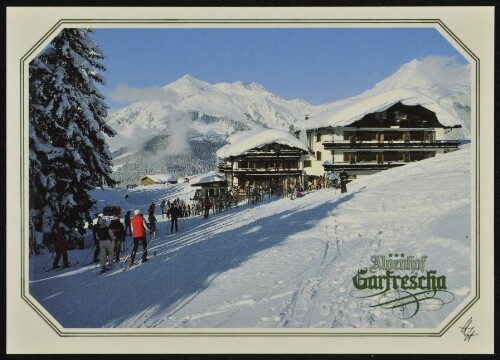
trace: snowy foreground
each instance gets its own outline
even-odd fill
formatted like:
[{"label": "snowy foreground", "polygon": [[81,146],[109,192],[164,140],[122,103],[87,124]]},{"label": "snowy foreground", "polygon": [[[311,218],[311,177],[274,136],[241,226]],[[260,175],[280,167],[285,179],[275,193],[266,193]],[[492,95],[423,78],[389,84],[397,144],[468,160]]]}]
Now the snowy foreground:
[{"label": "snowy foreground", "polygon": [[[96,266],[81,267],[93,241],[87,239],[87,249],[69,251],[70,262],[78,264],[68,269],[45,272],[42,268],[50,261],[51,253],[30,258],[30,292],[65,328],[99,328],[103,327],[140,328],[428,328],[434,328],[461,303],[470,292],[471,283],[471,152],[469,144],[458,151],[356,180],[348,185],[348,193],[343,195],[332,189],[313,191],[296,200],[271,198],[258,205],[243,205],[212,216],[207,221],[201,216],[179,220],[180,232],[170,236],[168,221],[162,219],[157,205],[158,232],[149,249],[150,262],[122,272],[119,266],[102,276]],[[371,255],[384,255],[402,253],[415,256],[428,255],[426,268],[446,277],[447,289],[455,296],[453,301],[433,311],[420,311],[410,319],[398,319],[391,310],[366,306],[353,296],[353,278],[359,269],[370,266]],[[182,184],[168,186],[144,187],[131,190],[128,205],[124,200],[125,189],[96,190],[93,195],[103,203],[111,202],[121,204],[123,210],[139,208],[145,212],[152,200],[158,205],[162,198],[191,198],[194,190]],[[128,236],[126,246],[130,251],[132,240]]]}]

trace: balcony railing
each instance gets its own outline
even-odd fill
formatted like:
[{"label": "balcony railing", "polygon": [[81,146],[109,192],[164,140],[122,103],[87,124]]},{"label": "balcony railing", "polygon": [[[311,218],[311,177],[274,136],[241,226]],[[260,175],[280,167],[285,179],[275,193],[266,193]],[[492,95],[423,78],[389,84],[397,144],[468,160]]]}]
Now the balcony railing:
[{"label": "balcony railing", "polygon": [[402,166],[410,162],[397,161],[399,162],[386,162],[382,163],[374,162],[361,162],[357,163],[341,162],[325,165],[323,165],[325,170],[330,171],[344,169],[348,172],[351,170],[364,170],[368,171],[373,170],[384,170],[396,167]]},{"label": "balcony railing", "polygon": [[339,150],[346,149],[350,150],[361,149],[403,149],[410,148],[408,149],[421,148],[457,148],[460,143],[458,140],[441,140],[437,141],[387,141],[383,142],[369,141],[358,141],[354,142],[348,141],[335,141],[323,142],[324,148],[328,150]]},{"label": "balcony railing", "polygon": [[285,169],[283,168],[275,168],[277,169],[271,168],[261,168],[257,169],[253,168],[239,168],[237,169],[233,169],[234,174],[235,173],[267,173],[267,172],[271,173],[278,172],[299,172],[303,170],[296,168]]}]

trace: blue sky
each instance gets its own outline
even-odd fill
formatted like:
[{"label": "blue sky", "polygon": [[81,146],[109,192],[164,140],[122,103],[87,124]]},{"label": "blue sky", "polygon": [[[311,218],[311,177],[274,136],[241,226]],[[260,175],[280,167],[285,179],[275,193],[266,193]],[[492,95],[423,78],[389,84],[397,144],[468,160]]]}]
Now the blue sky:
[{"label": "blue sky", "polygon": [[421,59],[428,56],[453,56],[460,64],[467,61],[434,29],[423,28],[321,29],[290,28],[282,29],[257,28],[217,29],[125,29],[96,29],[92,37],[98,44],[106,57],[103,62],[107,69],[103,74],[107,82],[106,86],[101,88],[111,108],[121,107],[127,104],[112,99],[113,92],[119,84],[134,88],[162,87],[187,74],[209,83],[244,81],[260,83],[269,91],[286,99],[300,98],[316,105],[327,103],[359,94],[394,73],[404,64],[414,59]]}]

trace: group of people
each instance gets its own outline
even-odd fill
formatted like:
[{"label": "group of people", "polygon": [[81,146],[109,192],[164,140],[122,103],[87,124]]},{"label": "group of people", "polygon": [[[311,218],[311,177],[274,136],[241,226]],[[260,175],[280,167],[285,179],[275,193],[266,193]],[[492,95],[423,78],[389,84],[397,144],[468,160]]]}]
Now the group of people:
[{"label": "group of people", "polygon": [[[127,234],[133,238],[133,246],[130,263],[134,263],[139,244],[142,244],[143,251],[141,261],[147,261],[147,249],[148,245],[146,233],[149,229],[151,238],[155,237],[157,220],[155,216],[156,205],[152,202],[148,210],[148,222],[144,218],[142,212],[138,209],[134,210],[133,218],[130,210],[126,213],[123,224],[118,213],[108,225],[102,213],[98,215],[96,224],[89,218],[87,219],[89,226],[92,230],[95,245],[94,262],[99,262],[103,272],[107,270],[109,264],[119,261],[122,245],[125,252],[125,238]],[[191,206],[178,198],[173,201],[163,199],[160,205],[162,218],[166,217],[171,220],[170,233],[178,232],[178,218],[191,216]],[[316,178],[316,185],[309,183],[309,188],[340,188],[342,194],[347,192],[346,186],[349,176],[343,168],[340,173],[332,172]],[[269,194],[293,198],[302,196],[305,187],[295,179],[283,179],[282,187],[277,184],[271,183],[268,190]],[[56,254],[53,263],[53,268],[59,268],[59,260],[63,257],[63,268],[69,267],[69,263],[67,254],[68,246],[67,240],[63,229],[59,227],[52,236]],[[263,199],[265,191],[261,185],[246,186],[246,194],[249,202],[255,204]],[[210,210],[215,204],[207,195],[200,202],[200,206],[203,210],[204,219],[208,218]],[[277,191],[280,187],[283,191]]]},{"label": "group of people", "polygon": [[183,200],[176,198],[171,202],[168,200],[163,199],[161,202],[160,207],[162,218],[165,218],[165,215],[169,220],[170,216],[169,210],[172,208],[173,205],[178,209],[179,213],[178,217],[184,218],[185,217],[191,217],[193,212],[192,211],[193,209],[191,205]]},{"label": "group of people", "polygon": [[119,214],[115,214],[114,218],[108,224],[103,214],[99,214],[96,223],[90,222],[89,224],[92,228],[94,236],[95,247],[94,256],[94,262],[99,262],[101,267],[101,271],[107,271],[113,262],[119,262],[123,244],[123,252],[125,249],[125,239],[128,233],[133,239],[133,247],[130,258],[130,264],[134,263],[140,242],[142,245],[143,251],[141,261],[146,263],[147,259],[147,249],[148,245],[147,238],[148,229],[152,238],[156,231],[155,221],[146,222],[142,213],[139,209],[135,209],[133,217],[129,210],[124,217],[124,223],[121,222]]},{"label": "group of people", "polygon": [[323,174],[322,176],[318,176],[314,181],[310,181],[308,185],[310,189],[316,189],[316,190],[328,188],[341,189],[341,193],[347,193],[347,184],[349,176],[345,169],[340,169],[342,170],[338,173],[334,171],[327,173]]}]

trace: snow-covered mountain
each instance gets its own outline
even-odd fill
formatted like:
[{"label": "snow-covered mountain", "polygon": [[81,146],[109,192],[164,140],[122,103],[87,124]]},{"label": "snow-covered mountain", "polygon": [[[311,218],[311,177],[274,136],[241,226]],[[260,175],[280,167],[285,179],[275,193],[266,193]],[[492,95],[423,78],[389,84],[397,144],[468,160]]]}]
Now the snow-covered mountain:
[{"label": "snow-covered mountain", "polygon": [[224,145],[226,137],[237,131],[252,129],[258,127],[288,129],[289,125],[303,118],[313,106],[302,100],[286,100],[267,91],[257,83],[248,84],[244,82],[209,84],[187,75],[178,80],[152,93],[149,99],[137,102],[112,114],[109,119],[109,123],[119,134],[110,141],[110,149],[114,151],[115,179],[135,183],[140,173],[148,172],[153,173],[170,172],[182,176],[205,172],[214,168],[216,163],[215,151]]},{"label": "snow-covered mountain", "polygon": [[403,89],[416,91],[434,100],[446,110],[461,120],[462,129],[453,131],[448,134],[448,139],[470,139],[471,135],[471,78],[470,65],[459,64],[453,57],[441,57],[433,56],[419,60],[415,59],[405,64],[392,75],[378,83],[372,88],[356,96],[320,106],[314,111],[311,117],[347,104],[364,99],[393,90]]},{"label": "snow-covered mountain", "polygon": [[180,177],[215,170],[216,162],[215,152],[224,145],[227,137],[237,131],[254,129],[258,127],[288,129],[291,124],[304,119],[306,114],[313,116],[336,108],[350,102],[396,89],[406,89],[416,91],[434,99],[444,108],[462,120],[462,130],[452,130],[448,138],[461,139],[470,139],[470,95],[471,87],[470,66],[457,63],[453,58],[439,57],[429,57],[421,60],[413,60],[403,66],[394,74],[358,96],[318,106],[314,106],[302,100],[287,100],[271,93],[256,83],[247,84],[242,82],[210,84],[187,75],[159,89],[151,90],[148,94],[148,98],[121,109],[109,116],[109,125],[117,131],[118,135],[110,140],[110,147],[114,154],[114,177],[126,184],[135,183],[140,176],[149,173],[174,173]]}]

